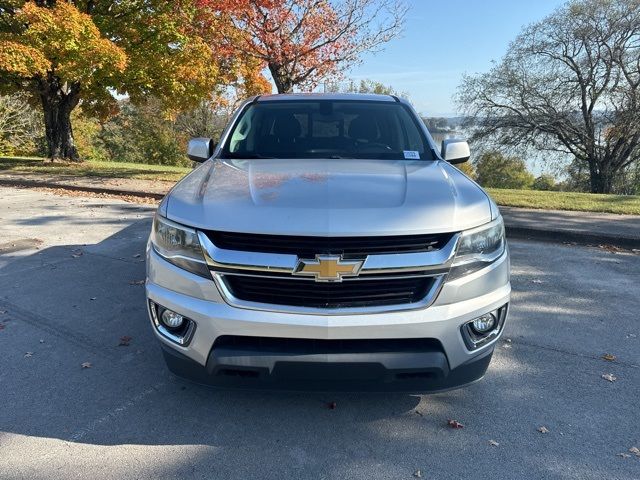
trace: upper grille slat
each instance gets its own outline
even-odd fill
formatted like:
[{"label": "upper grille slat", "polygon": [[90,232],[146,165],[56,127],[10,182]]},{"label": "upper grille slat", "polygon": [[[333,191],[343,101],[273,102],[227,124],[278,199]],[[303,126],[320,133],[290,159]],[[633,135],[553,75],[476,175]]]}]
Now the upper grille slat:
[{"label": "upper grille slat", "polygon": [[205,234],[219,248],[239,251],[269,253],[290,254],[308,258],[314,258],[316,254],[338,254],[350,257],[359,257],[374,254],[425,252],[442,248],[452,237],[455,233],[400,236],[361,237],[322,237],[288,236],[209,231]]}]

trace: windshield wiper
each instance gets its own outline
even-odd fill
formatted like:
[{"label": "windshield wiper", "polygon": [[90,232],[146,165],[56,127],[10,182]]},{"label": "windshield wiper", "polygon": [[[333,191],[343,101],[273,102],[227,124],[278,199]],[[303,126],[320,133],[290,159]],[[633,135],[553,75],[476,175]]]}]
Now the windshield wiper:
[{"label": "windshield wiper", "polygon": [[241,154],[235,153],[228,153],[225,157],[225,158],[234,159],[273,159],[277,157],[265,156],[260,154],[254,153]]}]

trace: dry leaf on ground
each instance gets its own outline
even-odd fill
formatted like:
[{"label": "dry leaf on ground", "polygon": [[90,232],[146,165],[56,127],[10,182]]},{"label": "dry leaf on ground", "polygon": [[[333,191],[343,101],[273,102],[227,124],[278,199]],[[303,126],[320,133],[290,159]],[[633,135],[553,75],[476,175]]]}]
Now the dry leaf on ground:
[{"label": "dry leaf on ground", "polygon": [[422,478],[422,474],[421,470],[417,469],[419,470],[416,470],[413,474],[414,477],[418,478]]},{"label": "dry leaf on ground", "polygon": [[26,352],[24,355],[24,357],[31,357],[33,356],[33,352]]},{"label": "dry leaf on ground", "polygon": [[91,368],[92,366],[93,365],[89,362],[84,362],[81,364],[81,368],[85,369],[86,368]]},{"label": "dry leaf on ground", "polygon": [[133,255],[133,258],[140,258],[141,256],[142,255],[138,253],[138,254]]},{"label": "dry leaf on ground", "polygon": [[609,373],[601,375],[601,379],[602,378],[610,382],[613,382],[617,380],[617,376],[616,378],[612,373]]},{"label": "dry leaf on ground", "polygon": [[631,447],[628,451],[636,456],[640,457],[640,449],[637,447]]},{"label": "dry leaf on ground", "polygon": [[499,443],[496,441],[492,439],[487,442],[492,446],[497,446],[495,447],[499,446]]},{"label": "dry leaf on ground", "polygon": [[546,427],[545,426],[541,426],[537,429],[540,433],[544,434],[549,433],[550,430]]},{"label": "dry leaf on ground", "polygon": [[129,282],[129,285],[143,285],[145,284],[145,280],[140,280],[134,281],[136,280]]},{"label": "dry leaf on ground", "polygon": [[624,458],[630,458],[631,456],[630,454],[626,453],[618,453],[617,456]]},{"label": "dry leaf on ground", "polygon": [[455,429],[460,429],[464,428],[464,425],[454,419],[450,419],[448,420],[447,421],[447,425],[452,428]]},{"label": "dry leaf on ground", "polygon": [[612,354],[608,353],[606,353],[601,356],[601,357],[603,360],[610,361],[614,361],[616,360],[616,356]]}]

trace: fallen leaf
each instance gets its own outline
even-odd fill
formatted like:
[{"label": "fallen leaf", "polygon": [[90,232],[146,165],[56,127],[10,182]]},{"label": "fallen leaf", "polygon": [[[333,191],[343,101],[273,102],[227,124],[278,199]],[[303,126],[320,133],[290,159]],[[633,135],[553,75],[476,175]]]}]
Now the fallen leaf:
[{"label": "fallen leaf", "polygon": [[537,429],[540,433],[544,434],[549,433],[550,430],[546,427],[545,426],[541,426]]},{"label": "fallen leaf", "polygon": [[92,301],[94,301],[98,298],[96,297],[91,297],[90,300]]},{"label": "fallen leaf", "polygon": [[74,258],[78,258],[82,256],[83,255],[83,251],[81,250],[74,250],[71,256]]},{"label": "fallen leaf", "polygon": [[543,282],[543,281],[538,279],[534,279],[533,278],[532,283],[538,284],[542,284]]},{"label": "fallen leaf", "polygon": [[617,380],[617,377],[610,373],[606,374],[601,375],[601,379],[602,378],[610,382],[613,382]]},{"label": "fallen leaf", "polygon": [[464,425],[459,422],[458,421],[453,419],[449,419],[448,421],[447,419],[447,425],[452,428],[455,429],[460,429],[464,428]]},{"label": "fallen leaf", "polygon": [[422,474],[421,470],[417,469],[419,470],[416,470],[413,474],[414,477],[418,478],[422,478]]},{"label": "fallen leaf", "polygon": [[133,255],[133,258],[140,258],[141,256],[141,254],[137,254]]},{"label": "fallen leaf", "polygon": [[636,456],[640,457],[640,449],[637,447],[631,447],[628,451]]},{"label": "fallen leaf", "polygon": [[40,339],[39,342],[40,343],[42,344],[46,342],[45,341],[44,339]]},{"label": "fallen leaf", "polygon": [[601,357],[602,359],[608,361],[614,361],[616,360],[616,356],[612,354],[608,353],[601,355]]},{"label": "fallen leaf", "polygon": [[635,334],[630,334],[626,335],[626,338],[637,338],[637,335]]},{"label": "fallen leaf", "polygon": [[136,280],[129,282],[129,285],[143,285],[145,284],[145,280],[140,280],[134,281]]},{"label": "fallen leaf", "polygon": [[24,357],[31,357],[33,356],[33,352],[26,352],[24,355]]},{"label": "fallen leaf", "polygon": [[630,454],[626,453],[618,453],[617,456],[624,458],[630,458],[631,456]]},{"label": "fallen leaf", "polygon": [[335,410],[337,407],[337,406],[336,402],[329,402],[328,404],[328,408],[331,410]]},{"label": "fallen leaf", "polygon": [[499,443],[496,441],[491,439],[491,440],[488,441],[489,444],[493,446],[499,446]]},{"label": "fallen leaf", "polygon": [[81,368],[85,369],[86,368],[91,368],[92,366],[93,365],[89,362],[84,362],[81,364]]},{"label": "fallen leaf", "polygon": [[507,343],[512,343],[512,339],[510,338],[506,338],[505,341]]},{"label": "fallen leaf", "polygon": [[5,314],[8,312],[5,310],[0,310],[0,315]]},{"label": "fallen leaf", "polygon": [[120,336],[120,341],[119,346],[129,346],[130,342],[132,339],[132,337],[126,336],[122,336],[121,338]]},{"label": "fallen leaf", "polygon": [[619,253],[623,251],[623,250],[615,246],[611,245],[600,245],[598,246],[601,250],[602,249],[611,253]]}]

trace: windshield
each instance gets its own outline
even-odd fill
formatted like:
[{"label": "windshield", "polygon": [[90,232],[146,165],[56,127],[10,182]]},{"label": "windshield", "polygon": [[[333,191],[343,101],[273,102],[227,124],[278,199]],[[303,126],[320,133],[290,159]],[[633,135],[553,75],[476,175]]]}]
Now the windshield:
[{"label": "windshield", "polygon": [[235,124],[222,151],[222,158],[351,158],[374,159],[434,159],[431,149],[415,117],[406,106],[396,102],[328,100],[305,101],[283,101],[258,102],[248,106]]}]

